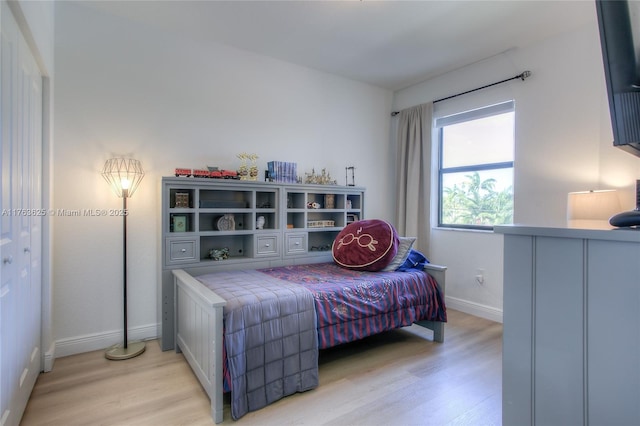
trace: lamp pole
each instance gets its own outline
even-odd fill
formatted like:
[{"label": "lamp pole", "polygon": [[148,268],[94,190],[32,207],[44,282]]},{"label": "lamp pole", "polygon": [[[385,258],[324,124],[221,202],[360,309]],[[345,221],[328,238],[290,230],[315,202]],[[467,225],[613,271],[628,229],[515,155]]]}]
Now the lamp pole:
[{"label": "lamp pole", "polygon": [[127,194],[128,190],[123,188],[122,192],[123,204],[123,211],[121,212],[123,217],[123,291],[124,307],[123,312],[124,334],[123,348],[128,350],[128,341],[127,308],[128,304],[127,303],[127,213]]}]

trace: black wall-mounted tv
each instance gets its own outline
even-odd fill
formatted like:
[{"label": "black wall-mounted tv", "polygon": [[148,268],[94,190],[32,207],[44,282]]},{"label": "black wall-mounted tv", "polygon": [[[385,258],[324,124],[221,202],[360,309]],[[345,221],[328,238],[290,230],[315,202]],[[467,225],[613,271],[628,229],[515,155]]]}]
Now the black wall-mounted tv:
[{"label": "black wall-mounted tv", "polygon": [[640,157],[640,2],[632,0],[596,0],[596,6],[609,104],[614,140],[614,145]]}]

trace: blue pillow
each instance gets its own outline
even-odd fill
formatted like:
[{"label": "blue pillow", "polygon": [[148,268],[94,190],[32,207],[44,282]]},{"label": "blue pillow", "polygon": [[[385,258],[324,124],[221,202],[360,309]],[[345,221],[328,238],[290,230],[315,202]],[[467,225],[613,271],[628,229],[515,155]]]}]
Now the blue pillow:
[{"label": "blue pillow", "polygon": [[405,262],[409,255],[412,247],[417,238],[413,237],[400,237],[399,235],[398,240],[399,238],[398,252],[389,265],[382,269],[383,272],[390,271],[395,271]]},{"label": "blue pillow", "polygon": [[411,248],[409,255],[405,261],[396,271],[419,270],[423,270],[425,265],[430,262],[428,260],[420,251]]}]

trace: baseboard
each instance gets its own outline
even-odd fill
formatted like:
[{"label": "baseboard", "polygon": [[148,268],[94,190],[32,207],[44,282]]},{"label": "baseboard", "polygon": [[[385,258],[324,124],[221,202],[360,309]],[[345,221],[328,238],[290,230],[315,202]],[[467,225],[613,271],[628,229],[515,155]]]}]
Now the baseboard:
[{"label": "baseboard", "polygon": [[[123,338],[123,332],[120,330],[75,337],[57,340],[55,344],[55,353],[56,357],[62,357],[87,352],[105,349],[115,344],[121,343]],[[128,340],[132,341],[149,340],[158,338],[159,324],[149,324],[149,325],[131,328],[128,329]]]},{"label": "baseboard", "polygon": [[43,370],[44,372],[48,372],[52,371],[55,359],[55,354],[56,344],[54,341],[50,346],[48,350],[44,352]]},{"label": "baseboard", "polygon": [[503,311],[500,309],[453,297],[445,296],[445,301],[447,308],[454,309],[465,313],[501,323],[503,322]]}]

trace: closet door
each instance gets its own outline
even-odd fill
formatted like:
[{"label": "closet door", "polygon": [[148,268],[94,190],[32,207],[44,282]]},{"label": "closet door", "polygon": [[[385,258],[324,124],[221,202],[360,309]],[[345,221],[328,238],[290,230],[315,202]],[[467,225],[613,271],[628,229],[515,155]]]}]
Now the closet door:
[{"label": "closet door", "polygon": [[41,220],[42,216],[41,187],[41,161],[42,119],[41,115],[42,95],[42,79],[35,61],[24,39],[19,36],[18,47],[18,118],[18,169],[16,175],[20,181],[17,188],[19,213],[14,217],[19,229],[17,234],[19,241],[16,255],[19,280],[19,304],[20,310],[17,314],[16,320],[22,327],[18,340],[20,358],[19,369],[19,385],[17,397],[14,407],[22,414],[41,368],[41,289]]},{"label": "closet door", "polygon": [[2,96],[0,122],[2,142],[0,163],[2,167],[0,196],[2,213],[0,224],[0,256],[2,260],[0,276],[0,424],[18,425],[36,379],[41,369],[41,217],[42,79],[35,61],[5,1],[2,0],[0,12],[1,45],[0,92]]},{"label": "closet door", "polygon": [[17,75],[17,27],[10,16],[6,3],[2,1],[1,18],[1,87],[0,91],[2,100],[1,106],[2,150],[2,215],[0,235],[0,256],[2,260],[0,298],[0,362],[2,367],[0,396],[2,405],[0,424],[15,424],[15,416],[11,409],[12,401],[19,383],[19,359],[21,355],[17,349],[19,328],[9,326],[16,323],[18,311],[19,284],[17,253],[19,238],[16,234],[19,228],[16,222],[16,216],[12,214],[17,207],[17,141],[18,136],[16,115],[18,82]]}]

